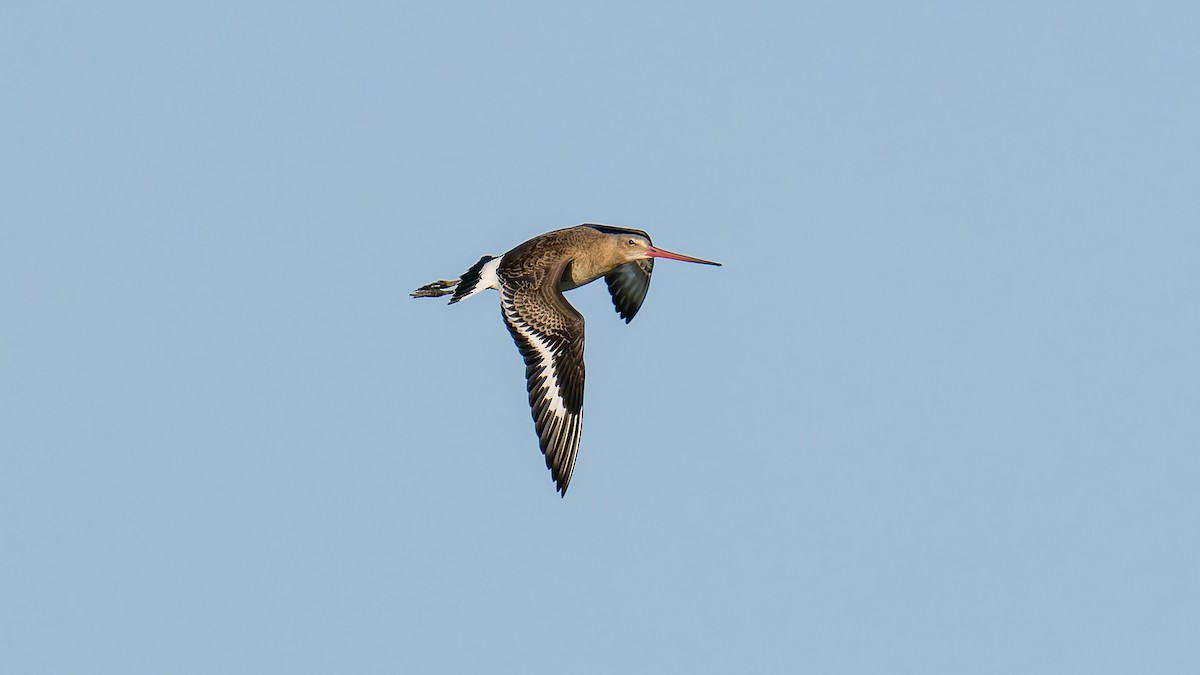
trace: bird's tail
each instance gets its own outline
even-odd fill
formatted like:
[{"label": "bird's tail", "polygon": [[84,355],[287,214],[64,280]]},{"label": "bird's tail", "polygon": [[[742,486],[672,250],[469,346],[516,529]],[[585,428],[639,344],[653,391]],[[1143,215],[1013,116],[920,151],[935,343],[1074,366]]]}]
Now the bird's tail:
[{"label": "bird's tail", "polygon": [[499,288],[499,280],[497,274],[497,270],[500,261],[499,257],[485,255],[462,276],[459,283],[449,304],[453,304],[466,299],[487,288]]},{"label": "bird's tail", "polygon": [[499,288],[499,280],[497,274],[500,258],[495,256],[484,256],[457,280],[441,280],[424,285],[410,294],[413,298],[428,297],[437,297],[454,294],[448,304],[453,304],[466,299],[487,288]]}]

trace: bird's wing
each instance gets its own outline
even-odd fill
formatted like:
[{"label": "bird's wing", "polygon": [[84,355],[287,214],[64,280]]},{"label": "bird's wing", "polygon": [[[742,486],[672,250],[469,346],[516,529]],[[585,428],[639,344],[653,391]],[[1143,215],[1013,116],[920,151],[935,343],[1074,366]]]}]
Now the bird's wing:
[{"label": "bird's wing", "polygon": [[611,234],[626,235],[631,234],[639,236],[650,242],[650,238],[647,232],[641,230],[602,224],[586,223],[581,226],[592,228],[604,234]]},{"label": "bird's wing", "polygon": [[639,310],[646,296],[650,282],[654,264],[653,259],[645,259],[630,262],[623,264],[605,276],[605,280],[616,310],[620,317],[628,324]]},{"label": "bird's wing", "polygon": [[525,361],[529,401],[541,448],[557,488],[564,496],[571,478],[578,451],[582,420],[584,383],[584,318],[565,299],[557,287],[559,274],[547,275],[549,282],[535,285],[504,284],[500,293],[503,318]]}]

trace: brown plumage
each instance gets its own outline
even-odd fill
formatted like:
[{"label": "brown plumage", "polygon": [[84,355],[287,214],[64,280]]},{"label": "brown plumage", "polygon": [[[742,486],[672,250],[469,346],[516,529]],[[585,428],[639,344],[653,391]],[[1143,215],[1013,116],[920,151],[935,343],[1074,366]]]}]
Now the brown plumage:
[{"label": "brown plumage", "polygon": [[502,316],[525,361],[528,396],[541,448],[559,492],[564,496],[572,476],[579,445],[583,408],[584,374],[584,318],[562,294],[604,276],[617,312],[628,323],[637,314],[648,290],[655,257],[714,265],[719,263],[684,256],[653,247],[646,232],[605,225],[587,224],[549,232],[524,242],[501,257],[484,256],[459,279],[429,283],[413,292],[412,297],[435,297],[452,294],[451,305],[491,287],[500,291]]}]

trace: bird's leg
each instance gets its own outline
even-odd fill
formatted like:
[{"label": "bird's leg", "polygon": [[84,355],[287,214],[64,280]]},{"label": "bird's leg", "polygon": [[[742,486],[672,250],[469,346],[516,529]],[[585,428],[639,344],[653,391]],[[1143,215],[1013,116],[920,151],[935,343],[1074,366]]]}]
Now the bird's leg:
[{"label": "bird's leg", "polygon": [[459,278],[454,280],[441,280],[427,284],[417,289],[409,295],[414,298],[427,297],[437,297],[452,294],[454,287],[461,283]]}]

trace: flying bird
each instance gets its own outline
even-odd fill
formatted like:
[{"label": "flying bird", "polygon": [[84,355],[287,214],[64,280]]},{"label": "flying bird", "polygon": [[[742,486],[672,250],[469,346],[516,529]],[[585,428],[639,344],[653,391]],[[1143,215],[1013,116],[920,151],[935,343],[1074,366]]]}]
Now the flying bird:
[{"label": "flying bird", "polygon": [[526,241],[501,256],[484,256],[458,279],[436,281],[414,290],[412,298],[453,295],[448,304],[455,304],[491,287],[499,291],[503,319],[525,361],[528,395],[540,447],[558,490],[564,497],[571,479],[579,447],[583,409],[584,377],[584,318],[565,298],[563,293],[604,277],[618,315],[628,324],[639,311],[647,292],[656,258],[720,266],[715,262],[673,253],[654,246],[645,231],[598,224],[585,224],[548,232]]}]

